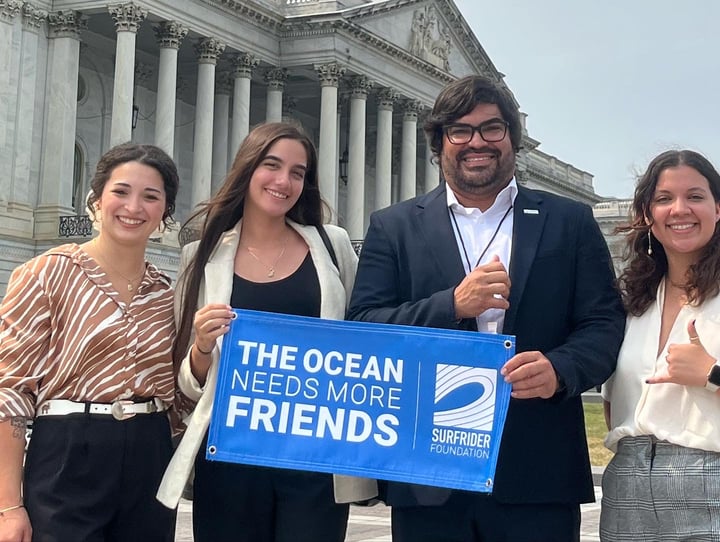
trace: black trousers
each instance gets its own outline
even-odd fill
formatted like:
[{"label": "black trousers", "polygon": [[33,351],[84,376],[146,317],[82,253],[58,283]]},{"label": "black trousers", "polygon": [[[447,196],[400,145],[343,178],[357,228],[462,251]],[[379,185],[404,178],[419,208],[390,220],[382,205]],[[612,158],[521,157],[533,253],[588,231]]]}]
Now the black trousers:
[{"label": "black trousers", "polygon": [[32,542],[173,542],[175,526],[175,513],[161,505],[154,497],[172,453],[170,430],[166,412],[140,415],[120,422],[108,416],[94,416],[83,414],[53,417],[40,417],[35,420],[25,463],[24,498],[33,530]]},{"label": "black trousers", "polygon": [[580,510],[578,504],[503,504],[488,495],[461,491],[453,491],[448,501],[440,506],[392,507],[392,542],[580,542]]},{"label": "black trousers", "polygon": [[196,459],[193,508],[194,542],[343,542],[345,538],[349,508],[349,504],[336,504],[334,500],[332,475],[319,473],[243,465],[205,460],[206,445],[202,445]]}]

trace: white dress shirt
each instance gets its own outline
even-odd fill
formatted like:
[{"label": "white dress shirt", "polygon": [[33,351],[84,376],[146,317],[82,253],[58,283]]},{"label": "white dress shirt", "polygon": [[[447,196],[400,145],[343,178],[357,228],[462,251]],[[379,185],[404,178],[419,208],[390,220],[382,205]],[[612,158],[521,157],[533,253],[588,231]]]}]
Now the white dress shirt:
[{"label": "white dress shirt", "polygon": [[[446,190],[449,213],[459,252],[466,274],[470,273],[477,265],[489,263],[496,255],[509,273],[512,244],[512,235],[514,222],[512,209],[518,190],[514,177],[507,186],[499,192],[492,206],[483,212],[476,208],[466,208],[459,203],[455,194],[450,187]],[[500,309],[488,309],[476,318],[479,332],[502,333],[505,311]],[[497,234],[493,237],[497,229]]]}]

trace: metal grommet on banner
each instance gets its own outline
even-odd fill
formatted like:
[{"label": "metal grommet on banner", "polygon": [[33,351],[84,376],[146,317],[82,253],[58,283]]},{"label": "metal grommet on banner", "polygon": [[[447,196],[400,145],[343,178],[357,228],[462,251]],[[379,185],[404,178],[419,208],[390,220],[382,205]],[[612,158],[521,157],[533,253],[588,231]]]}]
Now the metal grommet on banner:
[{"label": "metal grommet on banner", "polygon": [[237,317],[237,313],[233,312],[232,311],[231,320],[235,320]]},{"label": "metal grommet on banner", "polygon": [[505,340],[503,344],[506,349],[510,349],[512,346],[512,342],[509,340]]},{"label": "metal grommet on banner", "polygon": [[216,446],[212,445],[208,447],[208,453],[211,455],[215,455],[217,451],[217,450]]},{"label": "metal grommet on banner", "polygon": [[486,487],[491,488],[493,485],[493,480],[491,479],[487,479],[485,483]]}]

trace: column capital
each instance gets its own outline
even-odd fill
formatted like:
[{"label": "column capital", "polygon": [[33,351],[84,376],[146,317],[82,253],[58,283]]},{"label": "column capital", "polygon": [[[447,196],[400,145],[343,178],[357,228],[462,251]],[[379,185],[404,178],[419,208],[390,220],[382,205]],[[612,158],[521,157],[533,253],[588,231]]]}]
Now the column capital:
[{"label": "column capital", "polygon": [[157,42],[160,48],[166,48],[179,49],[181,43],[188,33],[188,28],[175,21],[164,21],[153,27]]},{"label": "column capital", "polygon": [[206,37],[200,39],[195,45],[195,49],[199,63],[206,63],[215,65],[219,57],[225,49],[226,45],[215,38]]},{"label": "column capital", "polygon": [[231,73],[227,70],[217,71],[216,76],[215,90],[216,94],[231,95],[233,91],[234,81]]},{"label": "column capital", "polygon": [[38,30],[48,15],[47,11],[39,9],[29,2],[25,2],[22,6],[23,25],[27,28],[33,30]]},{"label": "column capital", "polygon": [[517,183],[523,186],[526,186],[529,179],[529,175],[525,167],[521,168],[520,167],[516,167],[514,175]]},{"label": "column capital", "polygon": [[418,114],[423,108],[422,103],[418,100],[408,98],[408,99],[403,100],[402,105],[403,116],[403,120],[417,121]]},{"label": "column capital", "polygon": [[18,0],[0,0],[0,20],[10,22],[17,16],[20,11],[22,7],[22,2]]},{"label": "column capital", "polygon": [[49,37],[53,38],[68,37],[80,40],[80,32],[87,27],[87,18],[77,11],[71,10],[64,10],[47,14],[50,33]]},{"label": "column capital", "polygon": [[432,107],[425,106],[423,105],[418,112],[418,120],[423,122],[429,118],[431,116],[432,112]]},{"label": "column capital", "polygon": [[339,79],[344,75],[346,68],[334,62],[332,63],[318,65],[314,65],[314,68],[320,80],[321,86],[332,86],[337,87],[339,84]]},{"label": "column capital", "polygon": [[376,102],[379,109],[393,111],[394,106],[398,99],[398,94],[393,88],[385,87],[378,89],[376,96]]},{"label": "column capital", "polygon": [[275,90],[283,90],[285,83],[289,76],[287,68],[276,67],[278,68],[271,68],[266,71],[264,75],[264,79],[270,89]]},{"label": "column capital", "polygon": [[108,6],[108,10],[114,21],[117,32],[131,32],[136,33],[140,25],[147,15],[147,11],[132,2],[122,3]]},{"label": "column capital", "polygon": [[239,77],[250,78],[254,69],[259,65],[259,60],[253,54],[246,52],[242,52],[232,56],[230,61],[234,69],[234,77],[237,78]]},{"label": "column capital", "polygon": [[373,83],[370,79],[363,75],[357,75],[351,77],[348,82],[351,98],[356,98],[366,99],[369,92],[373,88]]},{"label": "column capital", "polygon": [[145,84],[152,75],[154,71],[153,67],[148,64],[140,62],[136,62],[134,68],[135,84]]}]

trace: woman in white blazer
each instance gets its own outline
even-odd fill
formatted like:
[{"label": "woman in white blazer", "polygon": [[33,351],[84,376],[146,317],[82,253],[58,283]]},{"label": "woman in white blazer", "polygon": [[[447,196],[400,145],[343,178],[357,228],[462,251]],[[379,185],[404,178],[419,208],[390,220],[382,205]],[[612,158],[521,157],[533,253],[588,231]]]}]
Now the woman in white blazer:
[{"label": "woman in white blazer", "polygon": [[[204,444],[211,416],[222,337],[227,331],[232,314],[231,307],[343,320],[355,276],[357,259],[346,232],[336,226],[322,226],[323,205],[318,186],[316,149],[307,136],[293,124],[273,123],[258,126],[243,141],[223,186],[189,221],[203,221],[201,239],[184,247],[175,304],[178,335],[174,353],[179,362],[178,387],[191,399],[197,401],[186,431],[159,488],[158,499],[168,507],[175,507],[194,468],[195,472],[193,511],[194,538],[196,542],[227,540],[254,542],[341,542],[345,539],[349,502],[370,499],[378,493],[375,481],[344,476],[206,461]],[[336,266],[320,235],[320,228],[327,232],[337,262]]]}]

